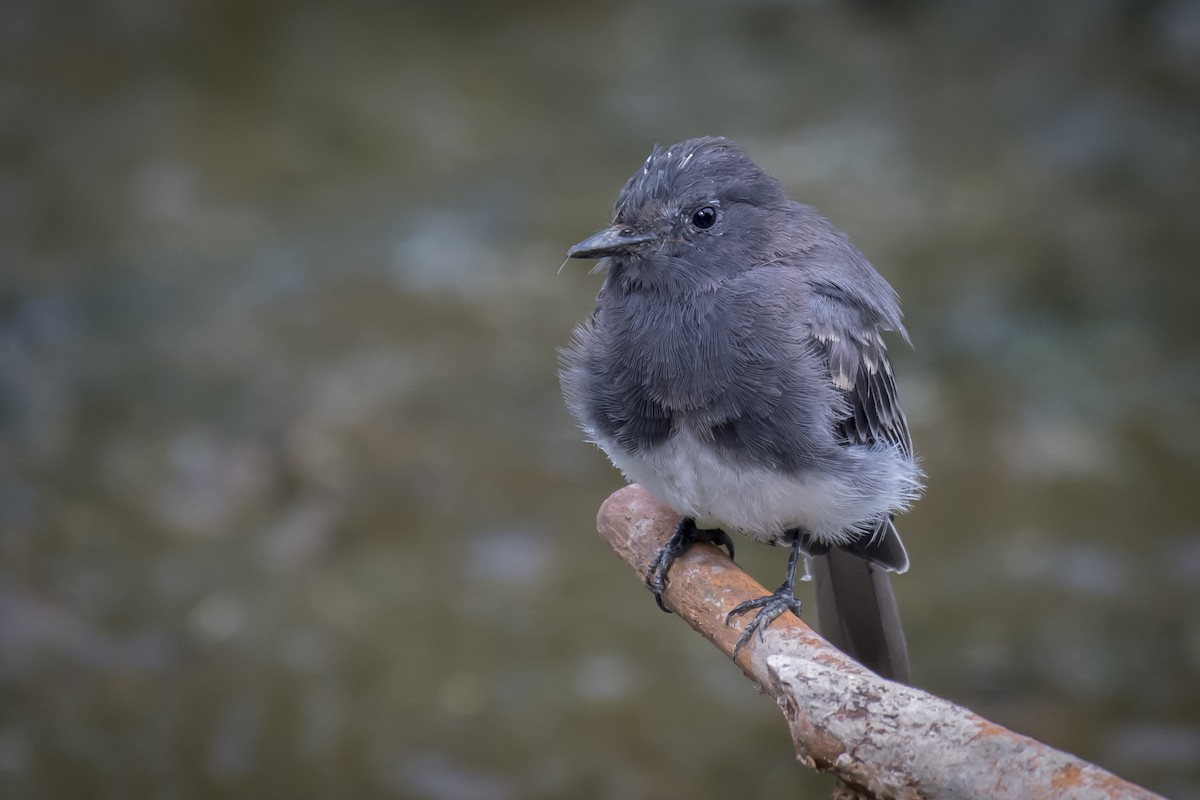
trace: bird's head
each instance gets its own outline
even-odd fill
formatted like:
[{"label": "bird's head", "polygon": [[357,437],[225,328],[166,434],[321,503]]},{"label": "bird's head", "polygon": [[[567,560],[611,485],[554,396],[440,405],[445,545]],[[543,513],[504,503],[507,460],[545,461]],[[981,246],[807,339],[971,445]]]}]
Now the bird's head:
[{"label": "bird's head", "polygon": [[626,279],[648,287],[677,288],[684,286],[704,286],[769,258],[775,215],[787,212],[790,203],[780,183],[762,170],[733,141],[715,136],[688,140],[667,148],[657,147],[625,184],[616,202],[612,224],[569,249],[567,257],[609,259],[605,266],[622,270]]}]

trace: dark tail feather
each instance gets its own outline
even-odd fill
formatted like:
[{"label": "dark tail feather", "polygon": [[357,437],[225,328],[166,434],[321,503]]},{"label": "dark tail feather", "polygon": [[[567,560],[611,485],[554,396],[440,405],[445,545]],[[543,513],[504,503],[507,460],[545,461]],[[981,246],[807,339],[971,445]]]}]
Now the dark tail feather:
[{"label": "dark tail feather", "polygon": [[848,655],[883,677],[904,683],[909,681],[908,653],[897,606],[887,572],[878,565],[850,552],[834,548],[827,553],[811,556],[811,571],[815,585],[820,631],[828,640]]},{"label": "dark tail feather", "polygon": [[881,566],[888,571],[902,574],[909,569],[909,559],[902,541],[890,517],[885,517],[880,521],[872,535],[862,537],[848,544],[841,546],[844,550]]}]

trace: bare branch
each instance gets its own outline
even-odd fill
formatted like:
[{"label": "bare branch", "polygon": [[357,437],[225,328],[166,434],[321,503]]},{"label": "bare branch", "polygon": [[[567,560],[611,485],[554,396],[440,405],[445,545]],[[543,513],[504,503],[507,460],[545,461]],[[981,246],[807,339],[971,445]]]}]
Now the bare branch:
[{"label": "bare branch", "polygon": [[[789,724],[798,759],[814,769],[830,773],[865,797],[881,798],[1011,798],[1015,800],[1050,800],[1160,797],[1094,765],[1006,729],[952,703],[919,690],[879,678],[834,648],[794,615],[785,614],[770,625],[761,641],[755,635],[739,656],[738,665],[747,676],[775,698]],[[666,605],[729,657],[740,633],[741,619],[727,626],[724,615],[737,604],[768,592],[712,545],[698,543],[674,563],[663,598]],[[601,535],[641,577],[677,523],[679,517],[635,485],[616,492],[600,508],[597,525]]]}]

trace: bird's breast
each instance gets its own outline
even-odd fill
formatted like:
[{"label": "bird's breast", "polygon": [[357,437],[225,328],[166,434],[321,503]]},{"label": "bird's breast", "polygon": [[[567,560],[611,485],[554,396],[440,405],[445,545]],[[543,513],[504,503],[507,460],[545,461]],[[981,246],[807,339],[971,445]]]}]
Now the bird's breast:
[{"label": "bird's breast", "polygon": [[718,528],[766,543],[784,543],[784,533],[795,528],[804,529],[820,541],[832,544],[843,543],[857,536],[866,521],[875,519],[901,503],[889,492],[864,491],[859,475],[816,469],[793,472],[764,467],[736,465],[709,443],[684,430],[678,430],[657,446],[635,453],[599,436],[595,440],[631,482],[635,482],[683,516],[694,518],[700,528]]}]

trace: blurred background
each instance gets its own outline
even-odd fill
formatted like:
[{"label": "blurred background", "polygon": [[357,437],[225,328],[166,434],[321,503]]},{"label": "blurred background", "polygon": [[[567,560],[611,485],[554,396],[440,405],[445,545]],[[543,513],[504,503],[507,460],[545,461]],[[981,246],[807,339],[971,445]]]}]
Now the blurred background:
[{"label": "blurred background", "polygon": [[[916,684],[1176,798],[1200,798],[1200,3],[1183,0],[896,2],[459,3],[119,0],[103,3],[8,0],[0,7],[0,794],[6,798],[393,797],[444,799],[823,796],[831,784],[794,763],[782,717],[726,660],[654,601],[594,532],[595,509],[622,480],[576,431],[558,396],[555,352],[590,309],[600,280],[578,261],[557,272],[567,247],[606,223],[618,189],[655,143],[724,133],[845,230],[902,295],[915,351],[893,342],[901,393],[929,479],[928,495],[901,523],[915,566],[895,583],[907,622]],[[738,560],[769,586],[781,578],[786,551],[742,543]]]}]

